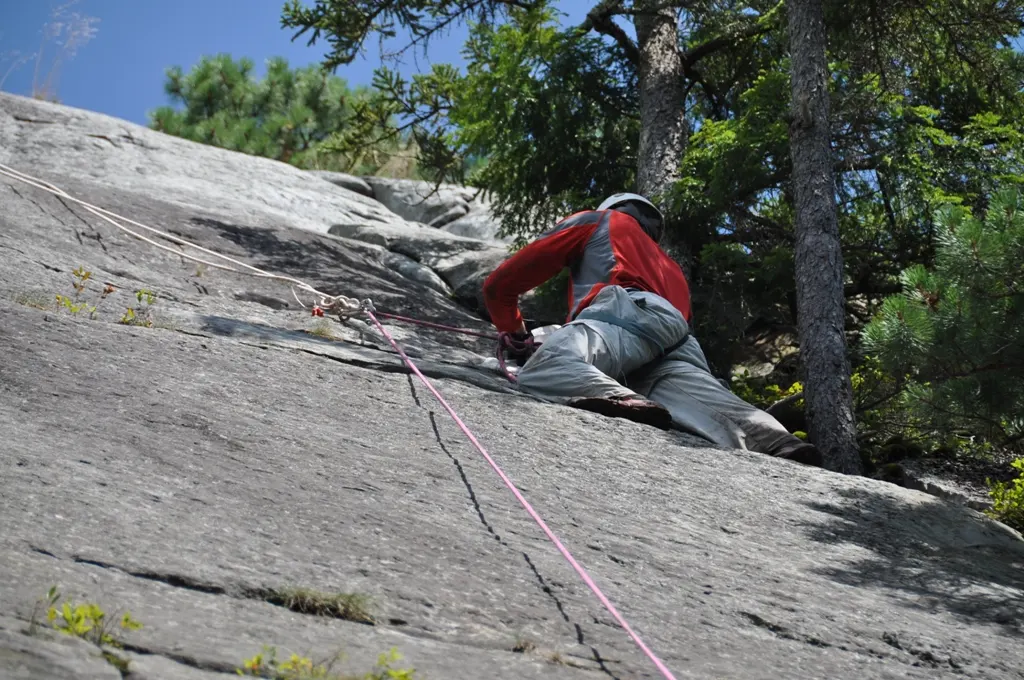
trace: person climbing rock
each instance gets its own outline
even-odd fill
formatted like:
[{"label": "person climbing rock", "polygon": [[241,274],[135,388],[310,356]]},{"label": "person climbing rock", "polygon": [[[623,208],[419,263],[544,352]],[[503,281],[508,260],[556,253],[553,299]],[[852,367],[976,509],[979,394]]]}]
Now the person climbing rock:
[{"label": "person climbing rock", "polygon": [[[507,354],[519,363],[518,384],[522,390],[543,399],[667,429],[671,427],[698,435],[722,447],[750,450],[813,465],[821,465],[821,456],[816,447],[790,434],[775,418],[737,397],[712,375],[701,347],[691,330],[692,315],[689,285],[680,267],[659,246],[665,224],[661,210],[639,194],[621,193],[607,198],[597,209],[573,214],[507,259],[488,276],[483,287],[484,303],[497,329],[505,334]],[[570,273],[568,322],[550,335],[538,349],[531,341],[518,303],[519,296],[551,279],[568,266]]]}]

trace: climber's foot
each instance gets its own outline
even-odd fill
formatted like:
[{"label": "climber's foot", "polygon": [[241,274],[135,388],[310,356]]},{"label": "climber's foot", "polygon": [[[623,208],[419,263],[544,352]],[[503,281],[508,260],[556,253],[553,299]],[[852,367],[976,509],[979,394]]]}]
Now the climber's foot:
[{"label": "climber's foot", "polygon": [[628,396],[624,397],[579,397],[569,400],[568,405],[573,407],[598,413],[610,417],[619,417],[643,424],[651,425],[663,429],[670,429],[672,422],[671,413],[663,406],[639,396]]},{"label": "climber's foot", "polygon": [[813,444],[799,440],[794,441],[796,442],[788,443],[770,454],[774,457],[782,458],[807,465],[818,467],[822,467],[823,461],[821,453]]}]

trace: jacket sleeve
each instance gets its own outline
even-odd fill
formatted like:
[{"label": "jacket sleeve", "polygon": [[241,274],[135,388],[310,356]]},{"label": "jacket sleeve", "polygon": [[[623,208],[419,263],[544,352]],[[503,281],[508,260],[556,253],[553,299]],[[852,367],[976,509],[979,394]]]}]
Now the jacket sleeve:
[{"label": "jacket sleeve", "polygon": [[524,320],[518,305],[519,296],[546,282],[582,254],[585,245],[597,226],[601,214],[579,213],[564,220],[550,232],[520,250],[504,262],[488,276],[483,286],[484,302],[493,323],[500,332],[515,332]]}]

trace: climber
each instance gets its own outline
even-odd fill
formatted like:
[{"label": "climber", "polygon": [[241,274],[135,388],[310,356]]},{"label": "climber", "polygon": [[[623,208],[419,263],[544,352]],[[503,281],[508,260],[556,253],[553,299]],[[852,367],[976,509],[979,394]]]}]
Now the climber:
[{"label": "climber", "polygon": [[[519,364],[518,383],[522,390],[538,397],[615,417],[621,417],[667,429],[672,427],[701,436],[719,446],[754,451],[819,466],[822,458],[816,447],[790,434],[774,417],[738,398],[712,375],[701,348],[690,327],[692,315],[688,283],[680,267],[659,247],[664,225],[663,213],[648,200],[637,194],[623,193],[610,196],[595,210],[572,214],[501,264],[486,279],[483,290],[486,307],[496,328],[507,335],[507,354]],[[518,304],[519,296],[549,280],[567,266],[570,270],[568,323],[547,337],[539,349],[532,343]]]}]

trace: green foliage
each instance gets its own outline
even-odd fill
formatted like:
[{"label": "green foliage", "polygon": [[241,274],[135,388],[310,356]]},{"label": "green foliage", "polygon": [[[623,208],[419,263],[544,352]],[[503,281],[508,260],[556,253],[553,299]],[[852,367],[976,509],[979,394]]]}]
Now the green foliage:
[{"label": "green foliage", "polygon": [[640,131],[636,112],[637,86],[633,72],[623,68],[623,55],[596,37],[557,29],[551,11],[512,11],[509,23],[497,27],[474,25],[464,51],[469,65],[448,119],[456,130],[450,139],[460,158],[480,156],[488,160],[468,179],[494,193],[495,210],[501,215],[504,233],[524,237],[532,236],[571,212],[591,208],[606,196],[634,185],[637,141]]},{"label": "green foliage", "polygon": [[360,154],[343,155],[324,149],[321,143],[346,126],[356,103],[368,94],[366,88],[349,89],[345,81],[315,66],[291,69],[284,58],[269,59],[264,79],[256,80],[253,60],[245,58],[234,60],[230,55],[222,54],[213,57],[205,57],[187,74],[178,66],[168,69],[165,89],[175,106],[160,107],[150,114],[152,128],[169,134],[220,147],[290,163],[299,167],[346,171],[365,174],[380,168],[389,159],[389,153],[400,153],[399,146],[368,145]]},{"label": "green foliage", "polygon": [[497,26],[487,23],[473,24],[463,52],[468,64],[464,75],[448,64],[438,65],[407,80],[386,66],[375,71],[374,96],[356,103],[352,125],[333,139],[330,148],[352,154],[375,138],[372,130],[384,130],[392,139],[407,133],[416,141],[424,174],[437,181],[454,181],[482,187],[492,194],[495,212],[502,218],[503,233],[527,238],[573,211],[591,207],[605,196],[631,185],[635,174],[635,150],[638,134],[635,79],[621,68],[621,55],[594,37],[557,29],[552,10],[511,10],[507,23]]},{"label": "green foliage", "polygon": [[410,668],[405,669],[393,667],[403,659],[395,648],[379,656],[376,668],[360,676],[336,674],[331,668],[340,660],[341,654],[322,662],[314,662],[311,658],[292,653],[287,660],[278,661],[276,647],[264,647],[262,653],[244,661],[242,668],[236,669],[238,675],[260,676],[278,680],[414,680],[414,669]]},{"label": "green foliage", "polygon": [[1018,471],[1019,475],[1008,483],[1002,482],[989,482],[990,488],[990,495],[993,501],[993,506],[987,514],[1024,533],[1024,458],[1019,458],[1011,463],[1012,467]]},{"label": "green foliage", "polygon": [[[71,297],[59,294],[54,296],[59,308],[67,310],[70,314],[75,315],[83,311],[87,311],[91,319],[94,317],[99,304],[90,304],[81,298],[86,291],[89,282],[92,278],[92,272],[79,265],[72,273],[73,279],[72,285],[74,292]],[[105,300],[107,296],[115,291],[114,287],[106,284],[100,293],[99,302]],[[41,307],[37,303],[31,306]]]},{"label": "green foliage", "polygon": [[[801,382],[795,381],[787,389],[773,383],[761,384],[757,381],[752,379],[743,372],[740,372],[732,378],[731,390],[739,397],[745,401],[759,408],[766,409],[780,400],[801,395],[803,391],[803,386]],[[798,408],[803,408],[804,404],[802,397],[796,399],[794,406]]]},{"label": "green foliage", "polygon": [[154,325],[151,308],[155,302],[156,298],[155,294],[147,289],[140,289],[135,291],[135,296],[138,304],[134,307],[128,307],[118,323],[128,325],[150,327]]},{"label": "green foliage", "polygon": [[58,606],[60,594],[55,585],[47,593],[44,599],[39,602],[30,622],[30,633],[35,631],[38,607],[41,603],[46,609],[46,619],[52,628],[64,634],[74,636],[101,646],[121,647],[121,643],[112,633],[117,628],[126,631],[140,630],[143,625],[131,617],[130,613],[124,613],[121,617],[109,616],[95,603],[75,604],[73,600],[67,600]]},{"label": "green foliage", "polygon": [[[425,42],[440,28],[464,20],[472,23],[464,70],[442,64],[408,82],[387,69],[378,70],[374,93],[354,111],[351,139],[335,137],[339,150],[349,152],[373,129],[414,137],[426,175],[438,180],[465,181],[491,192],[505,229],[521,243],[572,211],[593,206],[605,194],[630,188],[635,178],[640,105],[636,66],[627,49],[591,16],[583,30],[557,28],[545,1],[527,4],[461,0],[318,0],[310,10],[293,1],[281,23],[332,43],[327,65],[347,63],[369,35],[393,36],[403,27]],[[1011,44],[1024,27],[1024,0],[993,3],[976,0],[898,0],[869,8],[828,0],[830,94],[837,202],[844,259],[849,331],[860,331],[887,297],[901,290],[908,269],[933,266],[939,241],[935,212],[951,204],[979,214],[996,188],[1024,184],[1024,92],[1024,58]],[[789,148],[790,105],[789,48],[782,3],[772,0],[725,0],[687,3],[678,41],[685,54],[689,141],[674,188],[665,245],[670,252],[699,254],[691,273],[696,329],[717,372],[724,375],[758,321],[775,327],[795,325],[793,197]],[[923,384],[909,372],[864,355],[853,338],[858,417],[865,440],[883,441],[899,432],[941,446],[984,451],[973,420],[957,428],[937,428],[934,415],[907,408],[907,396]],[[754,402],[764,404],[790,388],[785,382],[771,390],[770,381],[736,386]],[[1012,419],[995,423],[1008,433],[1018,427]],[[536,296],[540,302],[552,299],[550,287]],[[617,8],[614,3],[597,3],[595,10]],[[507,19],[502,25],[485,19],[499,15]],[[622,25],[628,15],[605,17]],[[899,351],[914,352],[913,342]]]},{"label": "green foliage", "polygon": [[312,45],[325,33],[332,47],[324,57],[324,67],[331,69],[350,63],[358,56],[367,38],[374,32],[383,38],[394,38],[400,28],[408,32],[413,39],[406,49],[416,46],[426,47],[432,38],[440,36],[453,25],[468,20],[487,23],[503,16],[510,6],[543,6],[544,0],[527,0],[512,2],[505,0],[314,0],[311,7],[301,0],[287,0],[283,10],[281,27],[298,29],[293,39],[310,32],[308,44]]},{"label": "green foliage", "polygon": [[919,264],[907,268],[901,276],[904,293],[886,298],[880,312],[864,331],[864,350],[876,358],[889,375],[902,376],[901,405],[919,427],[937,433],[970,432],[1000,444],[1024,439],[1024,282],[1020,263],[1024,260],[1024,200],[1017,189],[1001,189],[993,195],[984,218],[976,218],[963,206],[947,206],[938,212],[936,239],[938,248],[933,269]]},{"label": "green foliage", "polygon": [[[973,14],[978,22],[952,25],[920,3],[897,1],[864,13],[855,5],[830,3],[830,86],[838,207],[850,312],[855,328],[868,321],[883,297],[899,289],[901,272],[914,263],[930,264],[934,253],[934,210],[952,202],[978,209],[997,184],[1019,183],[1024,177],[1021,129],[1024,97],[1009,85],[1024,76],[1024,60],[1007,45],[1008,38],[1021,32],[1021,2],[1005,3],[1005,13],[989,4],[960,0],[943,3],[953,15]],[[674,196],[677,210],[688,217],[684,227],[669,234],[670,239],[686,239],[702,248],[694,283],[704,300],[697,310],[698,329],[711,351],[739,342],[752,318],[792,325],[795,321],[792,274],[779,267],[781,254],[791,255],[794,241],[788,143],[789,107],[789,65],[784,32],[777,25],[748,48],[719,50],[701,63],[704,83],[695,87],[694,126]],[[703,34],[713,34],[713,21]]]}]

